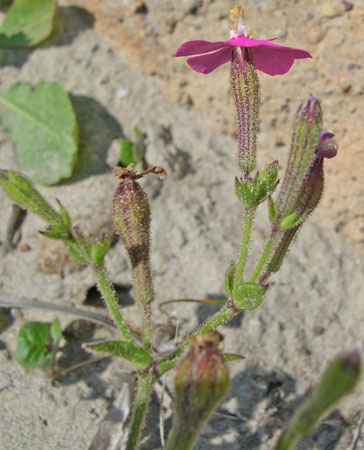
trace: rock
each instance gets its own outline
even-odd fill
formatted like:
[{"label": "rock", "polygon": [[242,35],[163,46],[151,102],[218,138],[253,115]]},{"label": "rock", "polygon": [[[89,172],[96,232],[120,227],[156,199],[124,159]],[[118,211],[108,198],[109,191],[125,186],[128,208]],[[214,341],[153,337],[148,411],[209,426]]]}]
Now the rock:
[{"label": "rock", "polygon": [[321,12],[323,16],[330,18],[334,18],[342,15],[347,11],[346,7],[341,0],[333,0],[329,3],[325,3],[321,8]]}]

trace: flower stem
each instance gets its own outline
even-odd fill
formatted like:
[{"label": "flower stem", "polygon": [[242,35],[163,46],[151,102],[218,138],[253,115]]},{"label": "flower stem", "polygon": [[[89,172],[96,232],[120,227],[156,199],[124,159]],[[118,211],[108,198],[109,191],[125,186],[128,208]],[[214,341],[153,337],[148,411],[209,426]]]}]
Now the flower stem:
[{"label": "flower stem", "polygon": [[241,283],[244,271],[249,245],[250,240],[253,221],[255,213],[255,208],[246,208],[244,218],[242,230],[242,235],[240,248],[239,255],[234,277],[233,288],[234,289]]},{"label": "flower stem", "polygon": [[250,283],[254,283],[256,282],[264,267],[267,263],[273,249],[276,242],[277,234],[272,234],[272,235],[268,241],[264,250],[251,276],[249,280]]},{"label": "flower stem", "polygon": [[152,333],[151,312],[151,307],[150,303],[146,303],[148,304],[143,305],[143,341],[145,349],[149,350],[151,348],[152,338]]},{"label": "flower stem", "polygon": [[140,435],[144,425],[146,412],[150,401],[153,385],[155,381],[155,377],[149,373],[139,375],[137,383],[136,391],[135,400],[133,407],[133,415],[129,433],[128,440],[126,446],[126,450],[135,450],[137,447],[140,439]]},{"label": "flower stem", "polygon": [[111,282],[109,281],[105,267],[102,265],[94,265],[93,268],[96,277],[98,290],[99,290],[108,307],[109,310],[115,323],[123,337],[127,342],[133,342],[133,337],[120,312],[117,295],[115,290]]},{"label": "flower stem", "polygon": [[[198,335],[202,334],[210,330],[214,330],[220,326],[230,321],[239,311],[231,307],[231,304],[228,302],[220,308],[216,313],[209,318],[202,324],[189,334],[189,336]],[[161,376],[166,372],[174,367],[176,363],[178,358],[183,352],[188,342],[187,339],[188,335],[177,349],[165,359],[159,362],[157,367],[158,375]]]}]

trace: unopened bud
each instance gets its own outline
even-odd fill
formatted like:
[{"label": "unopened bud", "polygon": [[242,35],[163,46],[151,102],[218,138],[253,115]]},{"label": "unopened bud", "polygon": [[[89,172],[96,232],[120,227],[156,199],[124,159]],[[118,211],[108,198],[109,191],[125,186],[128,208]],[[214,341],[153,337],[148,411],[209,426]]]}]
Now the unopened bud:
[{"label": "unopened bud", "polygon": [[318,100],[311,96],[303,102],[297,111],[293,127],[292,146],[284,179],[277,199],[274,203],[270,199],[269,208],[269,215],[272,222],[272,233],[275,237],[275,244],[267,266],[267,272],[259,279],[263,282],[270,274],[279,270],[285,257],[289,250],[294,238],[304,222],[317,206],[322,197],[324,185],[324,177],[323,164],[324,158],[331,158],[336,155],[338,146],[333,138],[335,134],[328,132],[321,132],[322,113],[320,105]]},{"label": "unopened bud", "polygon": [[277,239],[273,252],[267,267],[269,273],[277,272],[280,268],[286,255],[287,255],[294,238],[304,222],[316,207],[321,199],[323,192],[324,184],[323,161],[323,157],[316,157],[310,169],[310,171],[301,190],[301,194],[297,200],[296,206],[296,210],[282,217],[279,223],[275,222],[273,225],[273,233],[279,233]]},{"label": "unopened bud", "polygon": [[244,174],[253,170],[256,165],[256,146],[258,126],[258,120],[260,97],[260,85],[256,68],[254,62],[246,48],[237,47],[234,51],[231,66],[231,87],[237,113],[238,133],[239,137],[238,142],[238,163],[240,168]]},{"label": "unopened bud", "polygon": [[320,144],[322,120],[322,115],[320,103],[316,98],[311,96],[301,104],[297,111],[293,125],[293,132],[291,149],[285,174],[278,197],[275,203],[276,217],[276,225],[278,226],[283,218],[292,212],[296,213],[298,217],[306,213],[307,215],[306,206],[302,199],[302,194],[309,187],[311,191],[313,186],[308,186],[308,181],[312,182],[314,179],[310,176],[316,156],[316,151]]},{"label": "unopened bud", "polygon": [[0,169],[0,185],[10,200],[24,209],[34,213],[39,216],[47,222],[51,224],[60,224],[63,222],[62,218],[48,203],[35,187],[29,178],[19,172],[10,170],[4,170]]},{"label": "unopened bud", "polygon": [[142,304],[149,303],[153,300],[154,296],[150,264],[150,210],[147,196],[131,173],[121,179],[115,194],[113,202],[113,216],[115,227],[120,234],[130,260],[133,276],[135,296],[136,301]]},{"label": "unopened bud", "polygon": [[204,334],[190,338],[190,345],[177,367],[175,380],[174,415],[173,427],[166,448],[168,450],[179,450],[192,449],[193,444],[197,438],[200,430],[226,393],[229,386],[229,375],[222,351],[222,344],[223,336],[216,331],[209,331]]},{"label": "unopened bud", "polygon": [[336,358],[329,366],[318,385],[312,392],[310,396],[296,413],[290,426],[282,434],[274,450],[287,450],[295,447],[295,445],[301,437],[313,431],[321,417],[331,409],[340,400],[346,395],[352,391],[360,379],[362,370],[361,365],[360,355],[357,350],[353,350]]}]

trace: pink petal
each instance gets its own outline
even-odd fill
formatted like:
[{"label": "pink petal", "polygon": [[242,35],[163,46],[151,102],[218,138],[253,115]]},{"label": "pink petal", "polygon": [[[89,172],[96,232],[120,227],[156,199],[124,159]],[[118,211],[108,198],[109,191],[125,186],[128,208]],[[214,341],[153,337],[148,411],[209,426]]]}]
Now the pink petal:
[{"label": "pink petal", "polygon": [[184,56],[196,55],[211,52],[223,48],[230,46],[224,42],[220,41],[216,42],[212,42],[203,40],[193,40],[184,43],[179,47],[177,51],[173,56],[177,57]]},{"label": "pink petal", "polygon": [[261,46],[252,48],[251,50],[256,68],[261,71],[269,75],[281,75],[287,73],[293,64],[295,59],[312,58],[312,56],[307,52],[303,50],[287,47],[277,45],[275,44],[267,43]]},{"label": "pink petal", "polygon": [[[273,38],[265,40],[258,40],[254,39],[241,35],[240,36],[234,37],[226,41],[223,42],[225,43],[233,46],[244,47],[254,47],[264,45],[269,45],[271,40],[272,41],[278,38]],[[275,44],[270,44],[273,45],[277,45]]]},{"label": "pink petal", "polygon": [[187,59],[187,62],[193,70],[200,73],[207,74],[211,72],[220,66],[230,61],[231,59],[231,47],[229,46],[214,52],[199,56],[192,57]]}]

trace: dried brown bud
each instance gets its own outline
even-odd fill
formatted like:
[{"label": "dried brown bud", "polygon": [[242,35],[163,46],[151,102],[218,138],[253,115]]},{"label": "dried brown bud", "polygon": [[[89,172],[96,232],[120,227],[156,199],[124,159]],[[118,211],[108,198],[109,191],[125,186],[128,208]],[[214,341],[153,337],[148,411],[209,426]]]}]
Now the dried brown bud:
[{"label": "dried brown bud", "polygon": [[130,260],[133,276],[135,296],[136,301],[143,304],[152,302],[154,297],[153,287],[150,264],[150,211],[148,197],[131,174],[120,179],[119,185],[115,193],[113,204],[113,216],[115,227],[120,234]]}]

